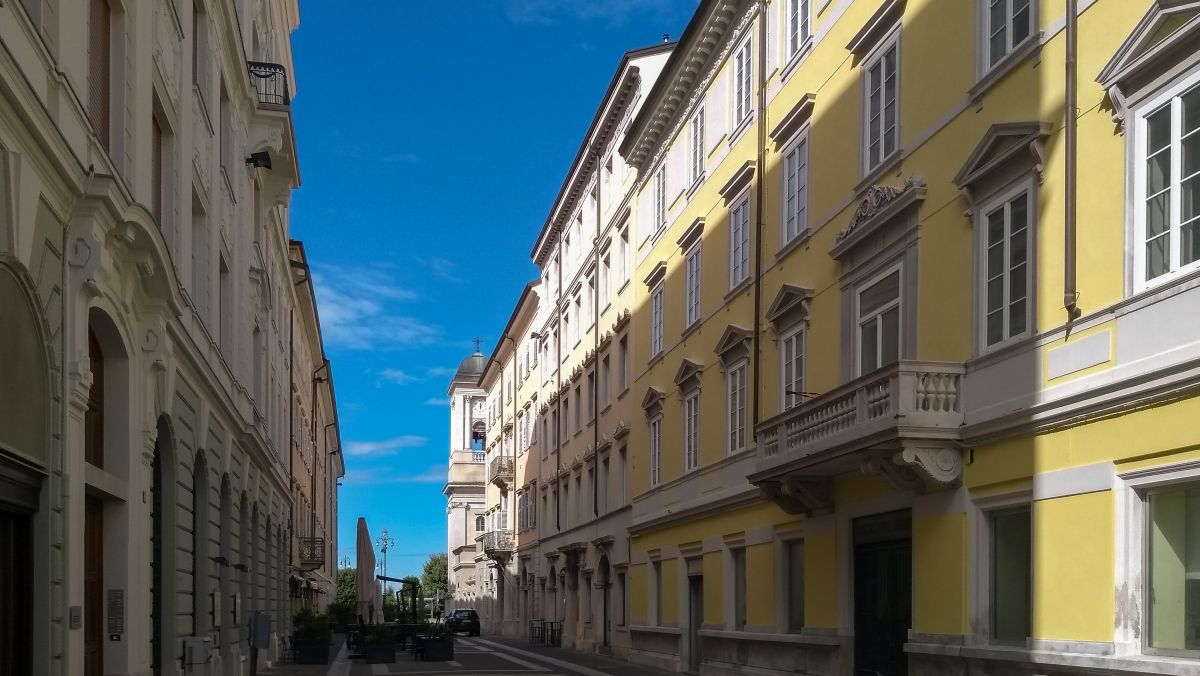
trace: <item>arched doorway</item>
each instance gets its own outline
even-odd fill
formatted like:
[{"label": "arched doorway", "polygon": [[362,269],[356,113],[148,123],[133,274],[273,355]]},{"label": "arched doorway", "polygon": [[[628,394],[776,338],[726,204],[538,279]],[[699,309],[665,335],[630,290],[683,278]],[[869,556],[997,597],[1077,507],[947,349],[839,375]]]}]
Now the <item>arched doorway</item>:
[{"label": "arched doorway", "polygon": [[44,662],[35,664],[34,657],[45,645],[46,638],[34,630],[35,626],[49,626],[44,612],[35,608],[37,590],[49,588],[45,565],[49,527],[41,509],[43,497],[41,489],[51,445],[51,430],[58,424],[51,420],[50,360],[42,321],[31,285],[24,282],[27,276],[0,263],[0,317],[4,317],[4,328],[0,332],[0,354],[5,358],[0,377],[6,383],[21,383],[20,387],[0,387],[0,489],[0,674],[32,673],[48,669]]}]

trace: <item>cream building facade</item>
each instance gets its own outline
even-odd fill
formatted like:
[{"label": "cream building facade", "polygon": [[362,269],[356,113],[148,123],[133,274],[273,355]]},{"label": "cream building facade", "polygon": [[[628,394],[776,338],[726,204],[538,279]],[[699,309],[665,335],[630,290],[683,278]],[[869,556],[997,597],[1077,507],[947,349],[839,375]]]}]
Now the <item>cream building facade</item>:
[{"label": "cream building facade", "polygon": [[[257,658],[260,666],[275,659],[290,625],[289,576],[309,567],[316,586],[332,581],[336,475],[341,474],[336,409],[302,248],[288,236],[289,198],[299,180],[290,104],[294,84],[289,37],[299,20],[296,2],[23,0],[0,3],[0,314],[5,325],[0,342],[0,576],[7,586],[0,599],[0,672],[66,675],[183,674],[189,655],[211,674],[248,673],[252,651],[247,639],[251,617],[262,613],[271,621]],[[316,551],[297,538],[328,538]],[[302,413],[315,430],[316,436],[299,431]]]},{"label": "cream building facade", "polygon": [[457,608],[474,608],[481,587],[478,583],[477,559],[480,544],[479,539],[486,532],[485,499],[485,450],[487,415],[485,392],[478,385],[487,363],[487,358],[477,351],[462,361],[448,389],[450,413],[450,444],[448,477],[443,491],[447,498],[447,543],[448,587],[445,608],[447,614]]}]

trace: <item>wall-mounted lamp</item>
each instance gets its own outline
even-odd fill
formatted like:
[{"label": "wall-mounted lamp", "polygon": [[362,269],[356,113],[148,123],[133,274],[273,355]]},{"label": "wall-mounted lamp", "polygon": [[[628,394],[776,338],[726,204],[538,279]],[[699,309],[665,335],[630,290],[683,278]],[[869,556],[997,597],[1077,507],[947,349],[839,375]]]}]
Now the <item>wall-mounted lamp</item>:
[{"label": "wall-mounted lamp", "polygon": [[269,151],[259,151],[250,154],[246,159],[246,163],[254,168],[264,168],[270,170],[272,169],[272,163]]}]

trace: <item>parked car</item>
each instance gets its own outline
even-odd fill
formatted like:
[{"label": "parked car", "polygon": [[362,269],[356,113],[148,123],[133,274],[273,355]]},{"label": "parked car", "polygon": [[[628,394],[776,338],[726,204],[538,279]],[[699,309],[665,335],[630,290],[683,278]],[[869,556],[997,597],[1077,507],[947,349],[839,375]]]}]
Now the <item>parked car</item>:
[{"label": "parked car", "polygon": [[456,609],[447,617],[446,624],[449,630],[453,632],[467,632],[472,636],[480,636],[480,624],[479,617],[476,611],[472,609]]}]

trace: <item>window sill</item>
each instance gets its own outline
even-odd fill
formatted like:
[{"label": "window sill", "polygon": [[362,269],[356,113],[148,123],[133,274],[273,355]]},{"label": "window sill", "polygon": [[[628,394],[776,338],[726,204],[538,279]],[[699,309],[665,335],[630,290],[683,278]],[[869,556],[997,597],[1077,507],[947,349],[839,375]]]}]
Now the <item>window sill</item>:
[{"label": "window sill", "polygon": [[792,55],[782,69],[780,77],[780,81],[786,83],[798,67],[806,58],[813,48],[814,40],[811,34],[799,48],[796,53]]},{"label": "window sill", "polygon": [[693,333],[700,328],[703,323],[703,319],[697,319],[690,325],[681,332],[680,337],[681,340],[685,339]]},{"label": "window sill", "polygon": [[706,173],[701,173],[701,175],[695,179],[691,185],[687,190],[685,194],[686,199],[690,201],[694,195],[699,189],[706,179]]},{"label": "window sill", "polygon": [[868,187],[874,185],[886,175],[892,171],[898,169],[905,156],[905,151],[903,147],[899,148],[886,158],[876,167],[868,172],[859,183],[855,186],[854,191],[856,195]]},{"label": "window sill", "polygon": [[774,257],[775,264],[782,263],[783,259],[794,250],[803,246],[809,241],[812,235],[812,230],[807,228],[796,235],[794,238],[783,245],[776,253]]},{"label": "window sill", "polygon": [[840,645],[841,639],[836,635],[827,635],[819,633],[808,633],[803,631],[792,633],[775,633],[741,630],[725,630],[701,629],[699,633],[703,636],[738,640],[826,646],[833,646]]},{"label": "window sill", "polygon": [[738,124],[730,135],[727,143],[729,147],[733,147],[737,143],[750,127],[754,120],[754,114],[752,111]]},{"label": "window sill", "polygon": [[630,283],[630,279],[625,279],[617,290],[617,296],[624,292]]},{"label": "window sill", "polygon": [[677,627],[656,626],[646,625],[631,625],[627,628],[632,632],[637,633],[651,633],[675,635],[681,635],[681,629]]},{"label": "window sill", "polygon": [[752,278],[748,277],[743,280],[731,288],[723,298],[723,302],[727,303],[735,297],[750,287]]},{"label": "window sill", "polygon": [[647,370],[648,370],[663,360],[665,356],[665,351],[661,351],[650,358],[647,362]]},{"label": "window sill", "polygon": [[1039,32],[1030,36],[1016,49],[1008,54],[981,76],[977,82],[967,92],[972,102],[978,103],[986,92],[1000,81],[1010,72],[1029,58],[1040,54],[1042,46],[1043,35]]}]

